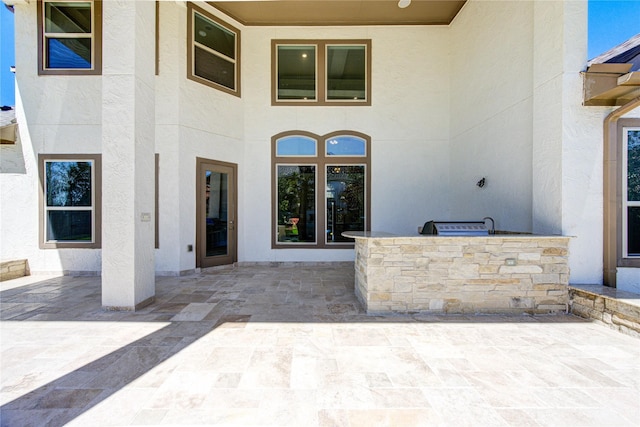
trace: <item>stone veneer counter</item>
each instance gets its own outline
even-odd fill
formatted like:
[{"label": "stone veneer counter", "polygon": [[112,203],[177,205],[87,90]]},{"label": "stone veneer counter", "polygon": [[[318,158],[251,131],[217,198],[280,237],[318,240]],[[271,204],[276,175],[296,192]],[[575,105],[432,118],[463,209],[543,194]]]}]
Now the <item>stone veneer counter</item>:
[{"label": "stone veneer counter", "polygon": [[568,256],[569,236],[542,236],[526,234],[501,234],[485,236],[420,236],[405,237],[383,232],[344,232],[344,236],[355,239],[355,293],[368,313],[479,313],[541,314],[567,312],[569,299],[568,284],[569,277]]}]

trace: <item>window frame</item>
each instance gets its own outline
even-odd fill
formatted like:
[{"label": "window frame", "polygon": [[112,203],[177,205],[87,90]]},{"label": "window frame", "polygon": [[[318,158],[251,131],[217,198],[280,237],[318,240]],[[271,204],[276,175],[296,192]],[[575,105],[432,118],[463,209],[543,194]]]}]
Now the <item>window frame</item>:
[{"label": "window frame", "polygon": [[[297,39],[272,39],[271,44],[271,106],[371,106],[372,93],[372,44],[371,39],[317,39],[313,40]],[[278,100],[278,47],[283,45],[316,46],[316,100]],[[365,99],[351,100],[329,100],[327,92],[327,52],[329,47],[338,45],[353,46],[364,46],[366,55],[365,66]]]},{"label": "window frame", "polygon": [[[271,144],[272,154],[271,181],[272,194],[271,237],[272,249],[351,249],[355,246],[353,241],[345,242],[328,242],[326,232],[328,226],[326,211],[327,175],[326,171],[328,166],[363,166],[365,174],[364,206],[365,212],[365,230],[371,230],[371,140],[368,135],[353,131],[343,130],[323,135],[318,135],[305,131],[286,131],[273,136]],[[315,211],[315,243],[307,242],[278,242],[278,166],[288,166],[315,166],[316,170]],[[278,156],[276,151],[278,140],[292,136],[300,136],[314,139],[316,143],[316,156]],[[363,156],[353,155],[346,155],[342,156],[326,154],[326,144],[329,139],[342,136],[352,136],[362,139],[365,144],[365,152]]]},{"label": "window frame", "polygon": [[[38,75],[102,75],[102,0],[65,0],[61,1],[51,0],[37,0],[38,49]],[[90,34],[87,38],[91,38],[92,49],[91,68],[50,68],[46,67],[47,61],[47,45],[46,41],[49,36],[45,30],[46,20],[44,15],[46,11],[45,3],[62,3],[91,3],[92,15],[92,30]],[[75,33],[65,33],[68,34],[77,34]]]},{"label": "window frame", "polygon": [[[39,198],[39,248],[44,249],[78,248],[91,249],[96,249],[101,248],[101,190],[102,186],[101,177],[101,154],[38,154],[38,163],[40,183]],[[64,209],[49,209],[46,200],[46,162],[63,162],[65,161],[76,162],[92,162],[92,203],[91,207],[92,217],[92,241],[88,242],[78,241],[48,241],[46,233],[47,227],[48,210],[66,210]]]},{"label": "window frame", "polygon": [[636,255],[630,255],[628,252],[628,207],[640,207],[640,201],[628,201],[628,131],[640,131],[640,125],[637,126],[623,126],[622,129],[621,160],[622,158],[621,174],[620,178],[622,187],[621,196],[621,217],[622,232],[620,237],[622,246],[622,258],[629,260],[640,260],[640,254]]},{"label": "window frame", "polygon": [[[228,23],[215,16],[211,13],[191,2],[187,2],[187,79],[213,88],[241,98],[241,31]],[[235,89],[228,88],[228,87],[195,74],[195,52],[196,46],[199,46],[194,37],[195,25],[195,13],[221,27],[225,30],[235,34],[235,55],[237,57],[233,60]],[[229,58],[216,53],[209,52],[225,60]],[[203,47],[208,51],[213,50],[208,47]]]}]

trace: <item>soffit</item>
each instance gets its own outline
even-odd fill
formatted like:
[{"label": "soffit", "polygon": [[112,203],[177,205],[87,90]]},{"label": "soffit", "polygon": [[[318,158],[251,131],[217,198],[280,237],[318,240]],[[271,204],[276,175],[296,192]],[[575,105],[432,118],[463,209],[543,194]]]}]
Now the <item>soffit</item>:
[{"label": "soffit", "polygon": [[280,0],[250,1],[219,1],[207,2],[244,25],[249,26],[312,26],[351,25],[449,25],[467,0],[412,0],[410,5],[405,8],[398,8],[398,0]]}]

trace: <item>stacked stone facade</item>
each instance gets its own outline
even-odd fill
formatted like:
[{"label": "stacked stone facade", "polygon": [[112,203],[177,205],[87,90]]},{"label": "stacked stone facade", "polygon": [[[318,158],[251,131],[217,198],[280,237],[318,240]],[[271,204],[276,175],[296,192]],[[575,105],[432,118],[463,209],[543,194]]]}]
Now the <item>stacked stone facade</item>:
[{"label": "stacked stone facade", "polygon": [[413,237],[365,237],[356,239],[356,294],[368,313],[390,312],[477,313],[528,313],[533,314],[566,312],[568,307],[568,282],[569,278],[568,255],[569,238],[557,236],[550,237],[526,235],[455,237],[425,236]]}]

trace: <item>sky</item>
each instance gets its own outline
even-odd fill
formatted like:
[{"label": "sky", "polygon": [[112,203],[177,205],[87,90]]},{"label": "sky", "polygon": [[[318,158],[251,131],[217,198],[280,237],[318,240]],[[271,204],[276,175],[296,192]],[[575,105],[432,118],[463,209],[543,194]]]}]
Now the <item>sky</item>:
[{"label": "sky", "polygon": [[588,35],[589,39],[588,46],[588,59],[591,59],[603,53],[625,41],[640,32],[640,0],[589,0],[589,6]]},{"label": "sky", "polygon": [[[591,59],[621,43],[640,32],[640,0],[589,0],[589,32],[588,59]],[[14,62],[13,27],[13,16],[0,0],[0,105],[14,105],[14,77],[9,68]]]}]

